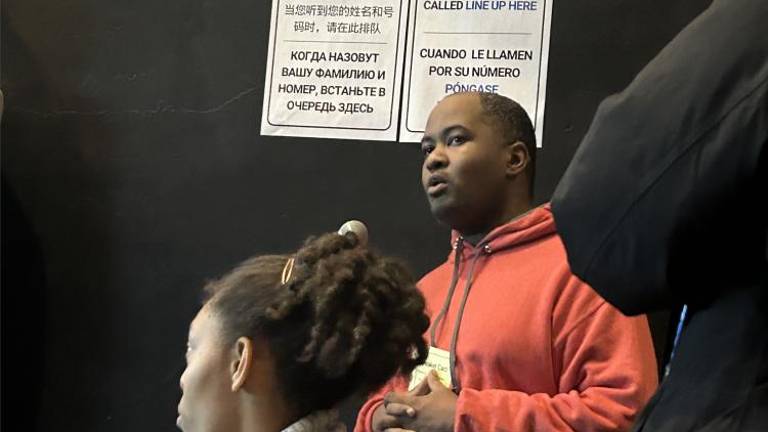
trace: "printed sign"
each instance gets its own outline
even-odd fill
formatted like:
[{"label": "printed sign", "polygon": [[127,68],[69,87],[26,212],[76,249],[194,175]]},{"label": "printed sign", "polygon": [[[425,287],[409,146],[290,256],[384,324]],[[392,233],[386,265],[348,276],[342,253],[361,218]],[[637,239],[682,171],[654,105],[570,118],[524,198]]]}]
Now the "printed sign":
[{"label": "printed sign", "polygon": [[380,140],[396,140],[404,51],[407,2],[378,0],[273,0],[272,14],[262,117],[261,133],[265,135],[279,135]]},{"label": "printed sign", "polygon": [[447,95],[462,91],[481,91],[498,93],[516,100],[528,113],[535,127],[537,142],[541,147],[552,5],[552,0],[450,0],[444,1],[419,0],[411,2],[405,71],[400,141],[420,142],[429,113],[436,103]]}]

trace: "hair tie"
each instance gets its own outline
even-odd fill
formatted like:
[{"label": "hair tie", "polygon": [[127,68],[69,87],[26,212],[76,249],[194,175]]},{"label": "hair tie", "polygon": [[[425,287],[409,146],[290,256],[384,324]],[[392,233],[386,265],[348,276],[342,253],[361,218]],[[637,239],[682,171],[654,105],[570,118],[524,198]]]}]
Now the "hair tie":
[{"label": "hair tie", "polygon": [[284,285],[290,280],[291,276],[294,266],[295,259],[292,257],[287,260],[287,261],[282,272],[281,280],[281,284]]}]

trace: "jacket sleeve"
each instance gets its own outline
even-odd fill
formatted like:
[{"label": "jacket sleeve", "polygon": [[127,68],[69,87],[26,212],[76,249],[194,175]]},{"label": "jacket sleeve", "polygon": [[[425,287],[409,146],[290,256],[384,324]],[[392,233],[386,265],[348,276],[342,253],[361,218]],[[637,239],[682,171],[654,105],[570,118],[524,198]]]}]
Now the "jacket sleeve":
[{"label": "jacket sleeve", "polygon": [[635,417],[650,398],[658,383],[654,353],[646,316],[627,317],[601,300],[594,309],[582,319],[552,337],[556,371],[560,371],[559,394],[527,394],[522,392],[497,389],[483,390],[463,389],[459,396],[454,427],[458,432],[479,431],[614,431],[627,430]]},{"label": "jacket sleeve", "polygon": [[375,410],[382,404],[384,396],[391,391],[405,391],[408,387],[408,382],[406,378],[401,375],[396,375],[380,389],[371,395],[367,401],[363,405],[359,411],[354,430],[356,432],[372,432],[372,417]]},{"label": "jacket sleeve", "polygon": [[764,265],[766,213],[754,200],[765,194],[765,172],[767,168],[768,112],[768,2],[761,0],[717,0],[679,34],[640,72],[624,91],[602,102],[588,131],[554,193],[552,207],[559,232],[564,241],[572,271],[625,313],[638,314],[684,302],[704,302],[718,294],[707,290],[719,279],[727,281],[735,274],[750,274]]}]

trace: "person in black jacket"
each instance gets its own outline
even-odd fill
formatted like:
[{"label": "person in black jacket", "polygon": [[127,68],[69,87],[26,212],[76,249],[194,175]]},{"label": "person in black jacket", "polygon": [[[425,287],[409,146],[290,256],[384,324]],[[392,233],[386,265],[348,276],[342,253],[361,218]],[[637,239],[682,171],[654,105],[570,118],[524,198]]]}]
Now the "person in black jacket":
[{"label": "person in black jacket", "polygon": [[759,0],[717,0],[681,32],[638,75],[626,90],[603,101],[589,130],[554,195],[552,205],[558,229],[564,241],[572,270],[607,300],[629,315],[687,304],[690,316],[674,355],[669,375],[636,425],[636,430],[661,431],[711,431],[768,430],[768,215],[766,211],[768,150],[768,2]]}]

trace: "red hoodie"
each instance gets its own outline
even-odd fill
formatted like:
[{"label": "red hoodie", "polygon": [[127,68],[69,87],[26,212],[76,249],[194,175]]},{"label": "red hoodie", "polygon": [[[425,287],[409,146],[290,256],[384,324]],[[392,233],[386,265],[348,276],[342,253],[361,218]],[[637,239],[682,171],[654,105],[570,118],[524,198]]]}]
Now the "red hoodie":
[{"label": "red hoodie", "polygon": [[[561,240],[557,234],[549,205],[545,205],[495,229],[474,247],[453,233],[453,241],[459,247],[450,254],[448,261],[422,278],[419,285],[426,298],[428,312],[433,320],[443,306],[456,269],[455,289],[447,312],[435,329],[437,347],[449,351],[454,326],[465,290],[469,290],[457,337],[454,374],[459,390],[454,423],[455,431],[609,431],[626,430],[655,390],[658,383],[653,345],[645,316],[625,317],[570,272]],[[386,392],[407,390],[407,379],[397,376],[363,405],[354,431],[371,431],[372,416]]]}]

